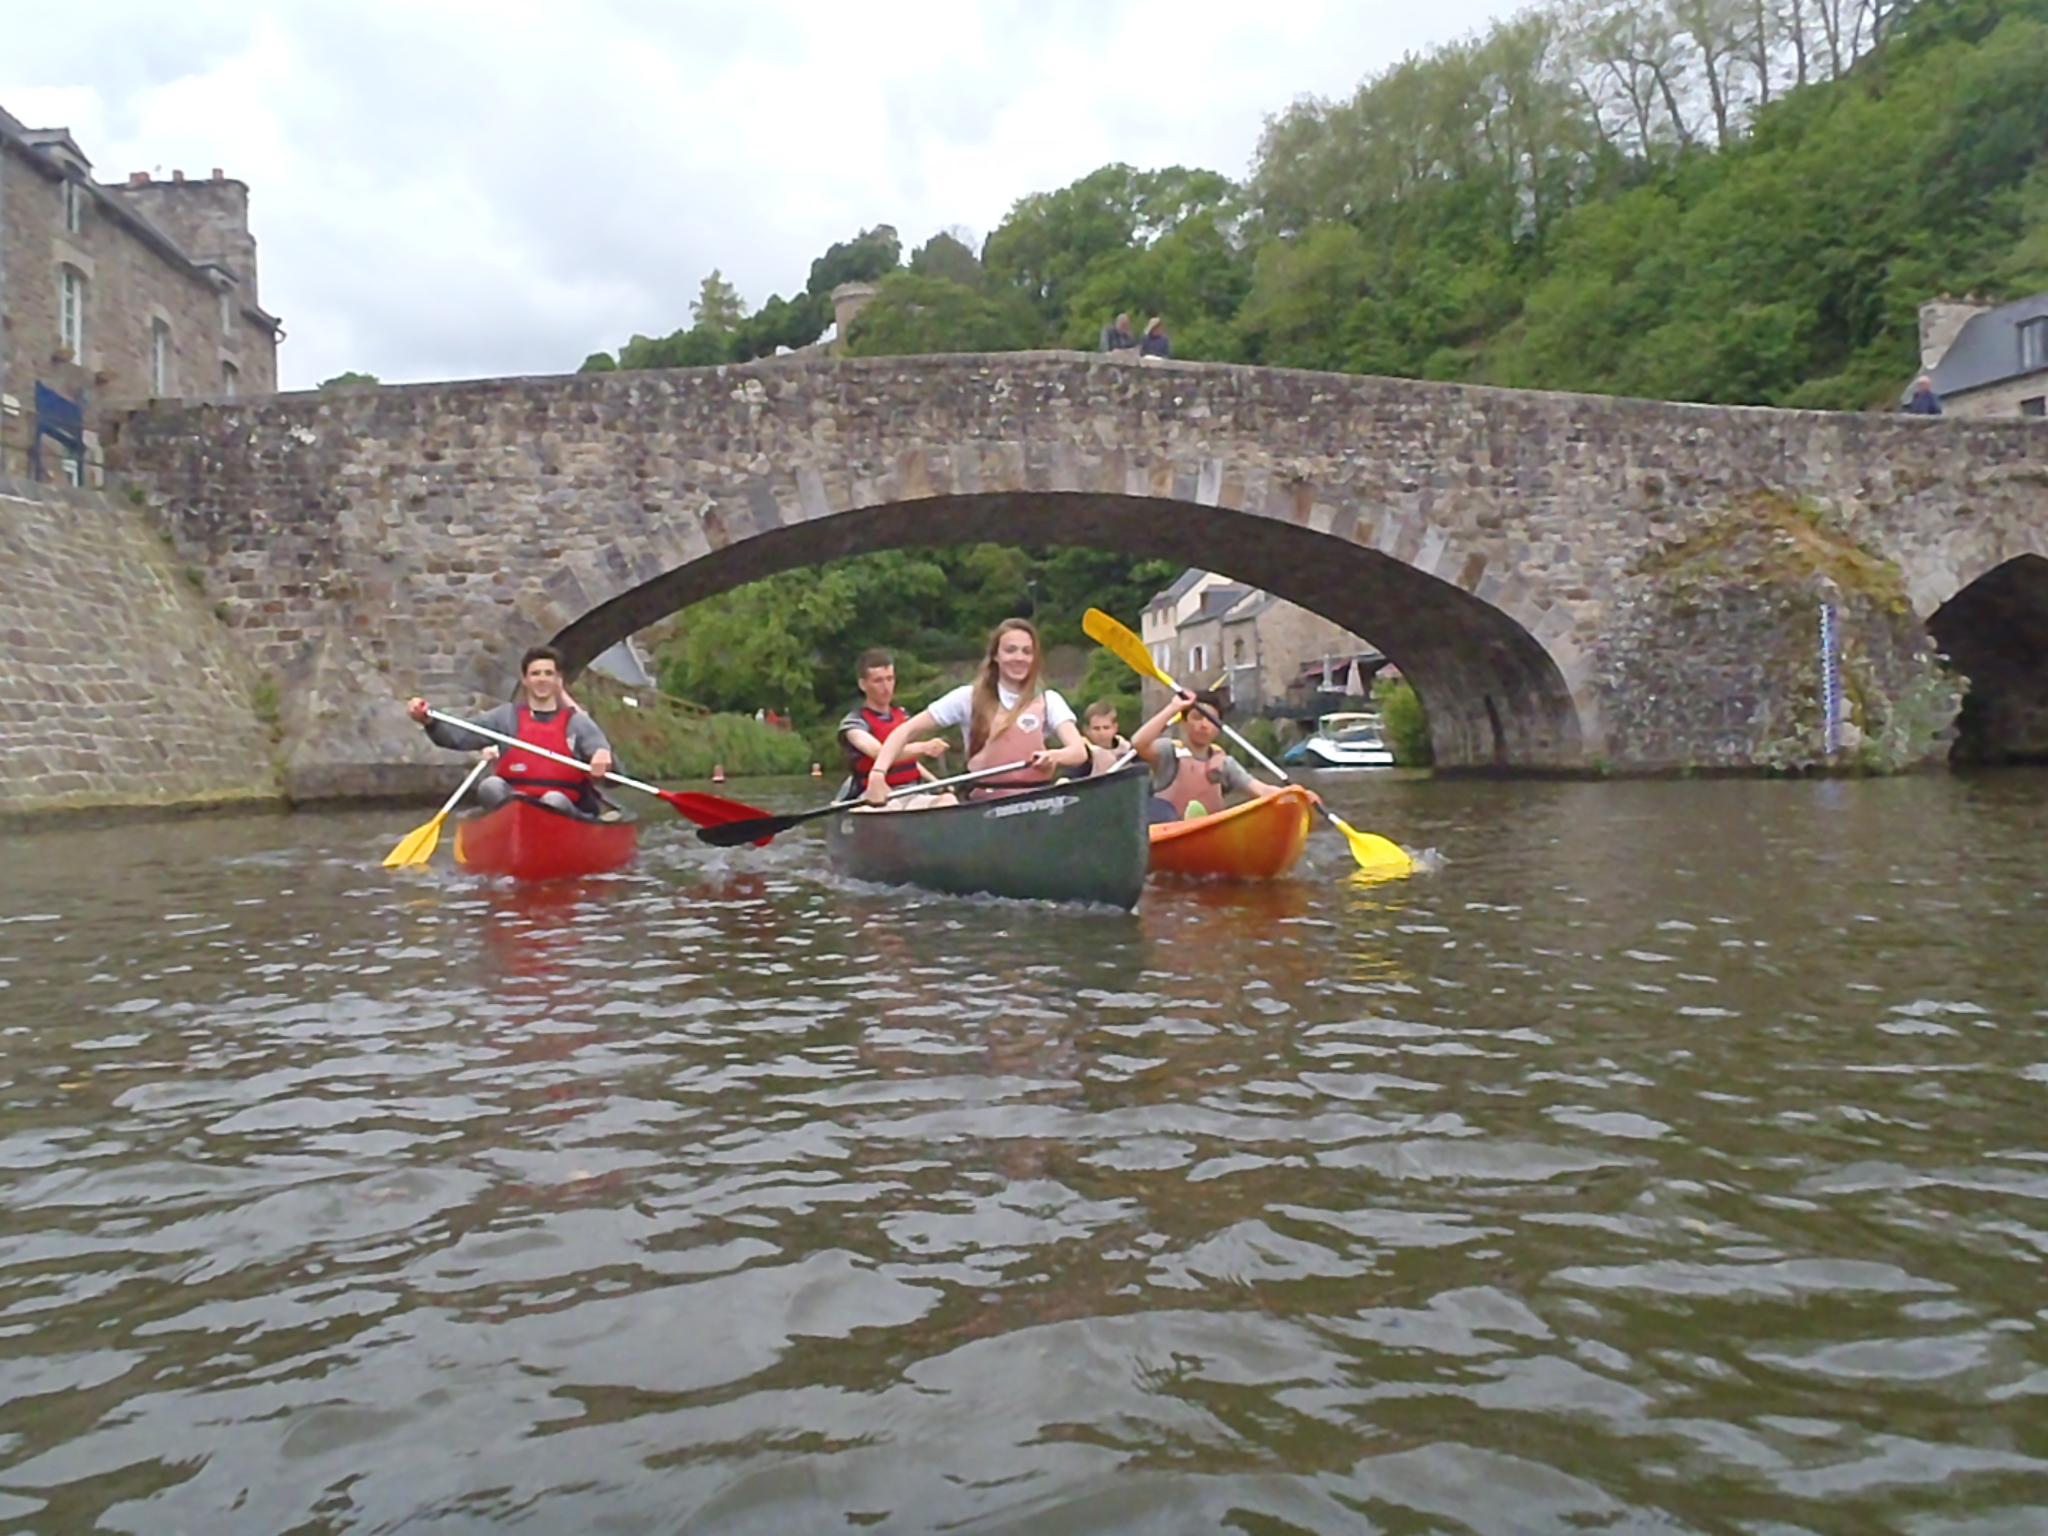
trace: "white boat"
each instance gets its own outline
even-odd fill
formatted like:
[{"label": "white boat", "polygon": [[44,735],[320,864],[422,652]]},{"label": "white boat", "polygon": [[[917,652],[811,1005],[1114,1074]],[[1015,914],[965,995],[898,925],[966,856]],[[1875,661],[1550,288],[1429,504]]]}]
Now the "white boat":
[{"label": "white boat", "polygon": [[1394,754],[1385,739],[1381,717],[1374,712],[1326,714],[1318,719],[1316,731],[1288,755],[1306,765],[1319,768],[1385,768],[1394,766]]}]

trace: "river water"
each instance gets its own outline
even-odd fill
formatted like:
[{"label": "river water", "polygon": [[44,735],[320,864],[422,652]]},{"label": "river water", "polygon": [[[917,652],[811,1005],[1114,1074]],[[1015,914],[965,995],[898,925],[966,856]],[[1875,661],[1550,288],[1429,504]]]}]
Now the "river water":
[{"label": "river water", "polygon": [[[2048,777],[2019,773],[1879,782],[1467,784],[1372,776],[1323,785],[1358,824],[1441,853],[1441,868],[1402,882],[1363,884],[1328,831],[1296,880],[1264,888],[1151,888],[1137,915],[893,894],[836,881],[814,826],[761,850],[711,851],[658,810],[634,870],[565,889],[513,889],[378,864],[420,810],[205,819],[9,836],[0,870],[0,1532],[1352,1532],[2048,1533]],[[777,808],[808,803],[809,782],[734,787]]]}]

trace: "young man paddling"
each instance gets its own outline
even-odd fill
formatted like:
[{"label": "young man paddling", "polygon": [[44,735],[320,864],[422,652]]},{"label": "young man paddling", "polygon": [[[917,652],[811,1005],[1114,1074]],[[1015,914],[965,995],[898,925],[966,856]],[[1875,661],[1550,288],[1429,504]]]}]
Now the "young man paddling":
[{"label": "young man paddling", "polygon": [[550,646],[536,646],[522,655],[520,691],[515,701],[493,707],[474,723],[479,726],[588,763],[588,771],[509,748],[501,750],[489,739],[429,718],[427,701],[417,696],[407,702],[408,713],[437,745],[457,751],[487,750],[497,755],[496,771],[479,782],[476,793],[479,804],[494,809],[516,793],[556,809],[597,817],[607,808],[591,777],[608,773],[615,764],[607,737],[590,716],[568,700],[562,681],[560,654]]},{"label": "young man paddling", "polygon": [[[1149,820],[1156,825],[1223,809],[1230,795],[1248,793],[1263,798],[1279,793],[1280,787],[1260,782],[1216,744],[1221,733],[1222,701],[1214,692],[1197,693],[1184,689],[1133,734],[1130,745],[1139,756],[1153,765],[1153,796],[1148,805]],[[1181,740],[1162,737],[1167,727],[1178,716]]]},{"label": "young man paddling", "polygon": [[[834,798],[845,799],[862,793],[884,742],[912,717],[894,702],[896,676],[892,653],[876,647],[863,653],[857,663],[857,681],[863,702],[851,708],[838,724],[838,741],[846,757],[849,778]],[[945,740],[937,738],[909,744],[885,778],[890,789],[917,783],[922,775],[920,759],[940,757],[948,749]]]}]

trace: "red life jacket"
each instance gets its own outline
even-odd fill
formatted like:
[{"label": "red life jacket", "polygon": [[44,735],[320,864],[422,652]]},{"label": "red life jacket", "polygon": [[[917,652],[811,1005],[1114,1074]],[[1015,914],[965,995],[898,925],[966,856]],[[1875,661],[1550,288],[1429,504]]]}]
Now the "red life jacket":
[{"label": "red life jacket", "polygon": [[[519,793],[536,796],[556,788],[576,797],[590,781],[587,771],[505,747],[496,763],[497,775]],[[574,710],[566,705],[556,710],[548,721],[538,720],[523,701],[517,708],[517,722],[514,733],[520,740],[565,756],[572,756],[569,745],[569,726]]]},{"label": "red life jacket", "polygon": [[[1047,746],[1046,715],[1046,696],[1042,694],[1020,702],[1007,724],[966,761],[969,770],[979,770],[1021,761]],[[973,786],[973,791],[1029,788],[1051,782],[1057,770],[1047,765],[1039,769],[1021,768],[1001,778],[981,781]]]},{"label": "red life jacket", "polygon": [[1221,782],[1221,763],[1224,755],[1213,745],[1205,756],[1196,757],[1176,747],[1176,770],[1173,780],[1157,795],[1172,804],[1180,817],[1185,818],[1192,803],[1199,801],[1206,813],[1224,809],[1226,794]]},{"label": "red life jacket", "polygon": [[[891,705],[888,710],[879,712],[863,703],[857,711],[866,728],[878,742],[885,742],[911,716],[899,706]],[[893,788],[919,781],[922,775],[916,759],[900,759],[886,774],[886,783]],[[874,757],[854,753],[849,747],[850,771],[856,786],[864,784],[875,763]]]}]

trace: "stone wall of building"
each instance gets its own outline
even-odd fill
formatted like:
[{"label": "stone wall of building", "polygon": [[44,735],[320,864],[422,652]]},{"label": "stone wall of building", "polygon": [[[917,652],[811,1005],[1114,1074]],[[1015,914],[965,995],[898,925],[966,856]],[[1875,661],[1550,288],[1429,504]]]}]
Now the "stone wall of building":
[{"label": "stone wall of building", "polygon": [[[2030,417],[2039,421],[2048,415],[2048,370],[2041,370],[1946,398],[1943,402],[1945,414],[1960,418]],[[2048,423],[2040,429],[2048,432]]]},{"label": "stone wall of building", "polygon": [[[246,224],[247,186],[231,179],[102,186],[67,162],[8,137],[0,124],[0,317],[6,329],[0,352],[0,393],[16,399],[21,409],[0,422],[0,473],[25,475],[35,385],[39,382],[89,406],[108,401],[273,393],[277,387],[275,322],[260,310],[255,284],[255,246]],[[67,269],[83,282],[82,347],[75,352],[65,346],[62,287]],[[158,218],[205,247],[189,251]],[[158,332],[163,338],[161,378],[158,363]]]},{"label": "stone wall of building", "polygon": [[189,574],[132,503],[96,493],[0,480],[0,801],[0,817],[108,806],[195,805],[266,801],[278,797],[277,734],[261,716],[274,713],[275,701],[198,589],[197,568]]},{"label": "stone wall of building", "polygon": [[[1656,621],[1660,558],[1708,545],[1766,494],[1821,514],[1838,536],[1894,572],[1903,632],[1981,610],[1949,606],[2001,565],[2048,554],[2048,434],[2031,423],[1707,407],[1199,364],[1136,366],[1090,354],[843,360],[783,359],[730,368],[497,380],[141,409],[120,417],[109,450],[282,688],[294,794],[390,792],[439,784],[437,762],[397,707],[413,691],[461,708],[504,697],[521,646],[555,638],[575,664],[690,602],[767,574],[870,549],[979,541],[1096,546],[1192,562],[1289,599],[1376,643],[1424,698],[1440,767],[1644,771],[1769,764],[1783,716],[1740,712],[1743,698],[1800,695],[1804,680],[1768,670],[1750,684],[1712,658],[1779,651],[1730,642],[1698,660]],[[1743,718],[1737,737],[1659,724],[1662,701],[1681,697],[1697,719]],[[1753,616],[1805,647],[1811,615],[1768,601]]]}]

